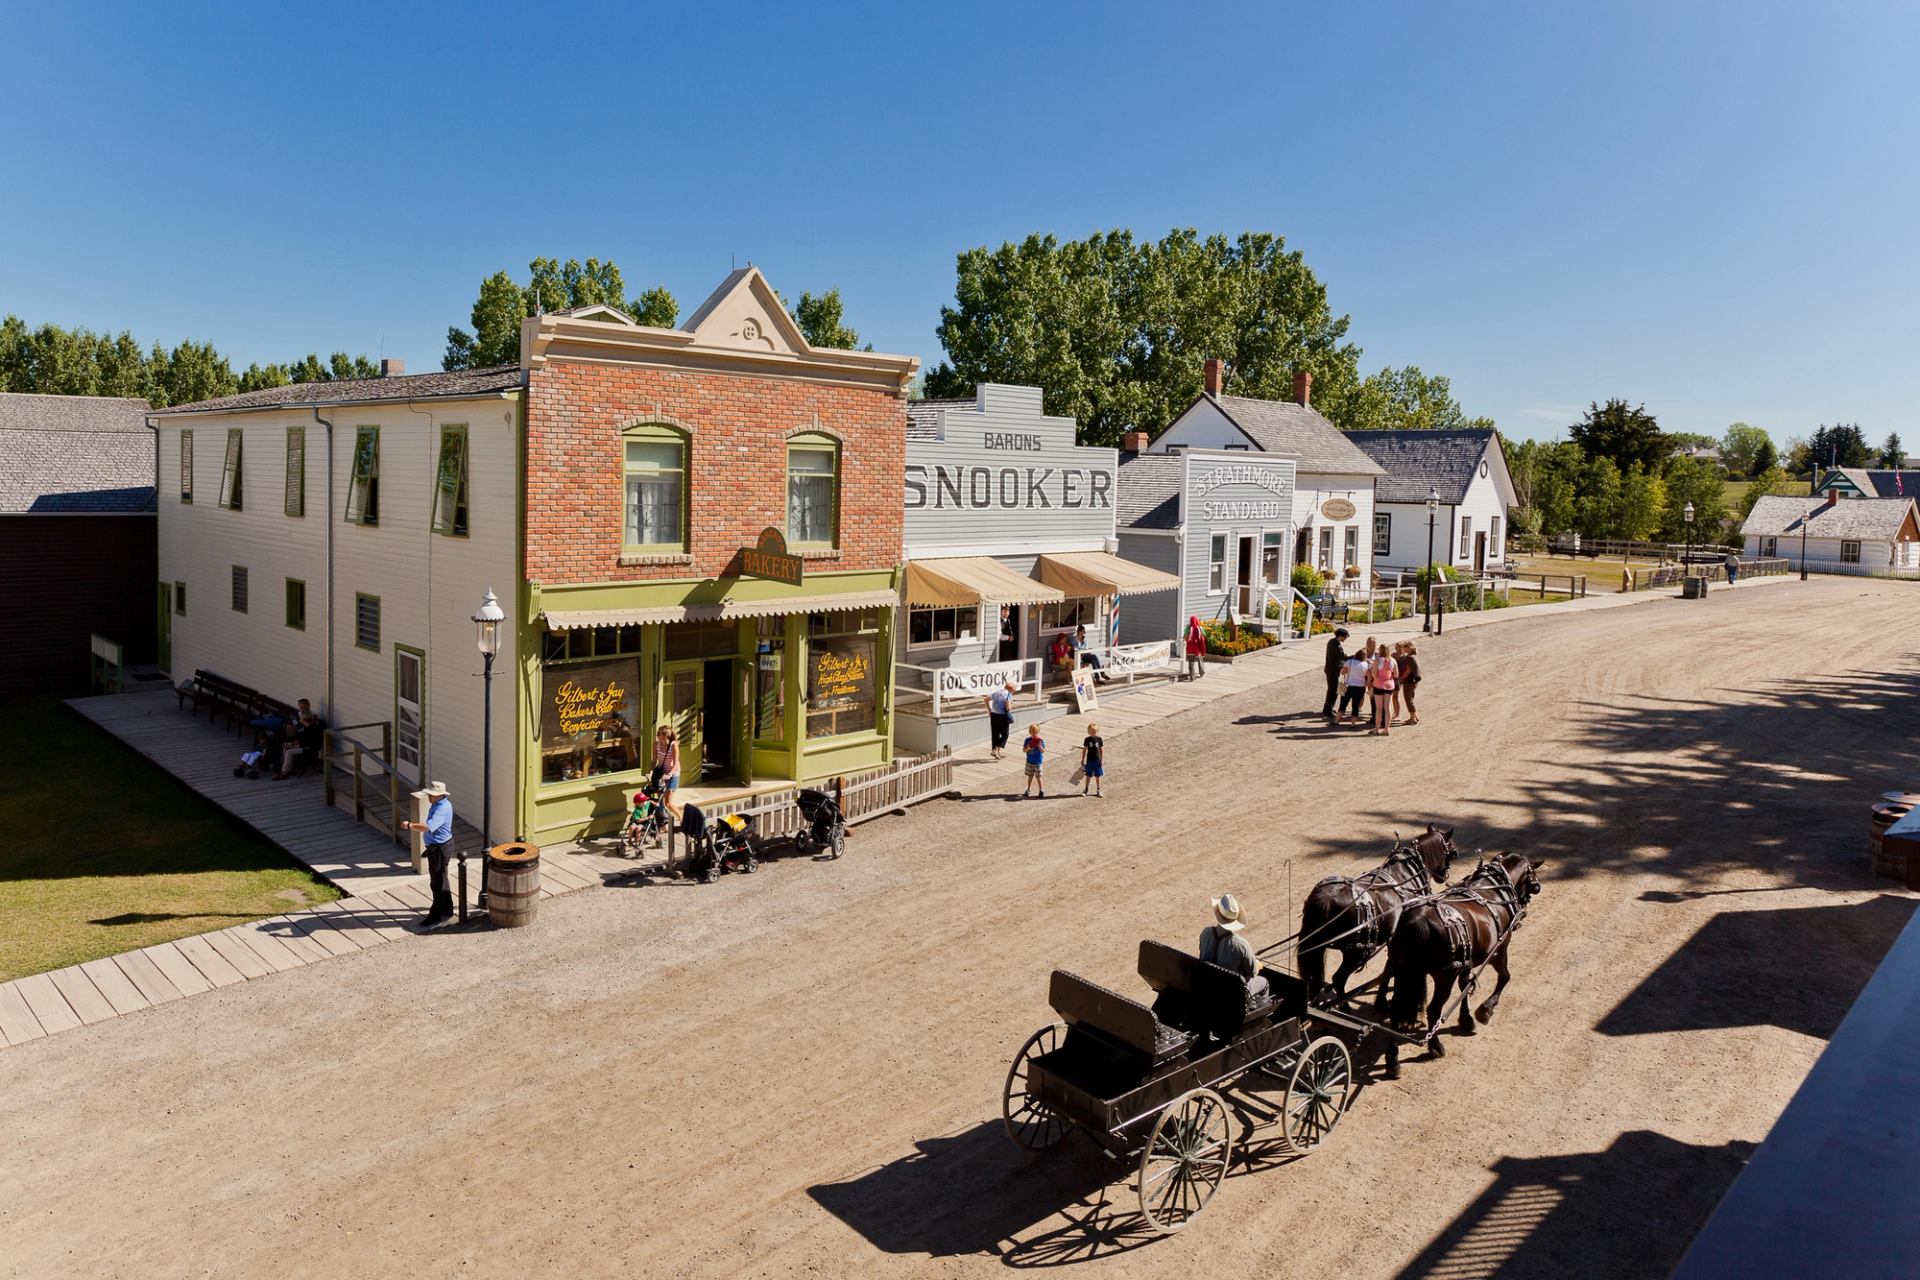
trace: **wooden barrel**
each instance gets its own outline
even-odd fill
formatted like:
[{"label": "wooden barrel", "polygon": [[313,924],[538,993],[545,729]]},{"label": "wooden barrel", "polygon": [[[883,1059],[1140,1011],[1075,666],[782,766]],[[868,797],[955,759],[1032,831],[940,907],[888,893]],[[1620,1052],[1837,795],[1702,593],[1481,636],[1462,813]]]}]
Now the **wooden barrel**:
[{"label": "wooden barrel", "polygon": [[514,928],[530,925],[534,922],[540,886],[539,846],[523,842],[511,842],[493,846],[487,853],[486,879],[491,923],[498,928]]},{"label": "wooden barrel", "polygon": [[1908,814],[1914,805],[1904,801],[1884,801],[1873,806],[1870,821],[1869,854],[1871,868],[1877,874],[1905,882],[1909,872],[1909,859],[1903,851],[1888,851],[1883,838],[1886,830]]}]

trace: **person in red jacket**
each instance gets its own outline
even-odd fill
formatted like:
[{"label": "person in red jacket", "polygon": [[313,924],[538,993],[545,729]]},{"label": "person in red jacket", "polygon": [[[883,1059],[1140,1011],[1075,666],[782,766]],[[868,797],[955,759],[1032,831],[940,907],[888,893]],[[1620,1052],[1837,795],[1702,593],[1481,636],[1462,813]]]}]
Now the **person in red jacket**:
[{"label": "person in red jacket", "polygon": [[1198,679],[1204,672],[1203,658],[1206,651],[1206,641],[1197,616],[1190,616],[1185,636],[1185,649],[1188,679]]}]

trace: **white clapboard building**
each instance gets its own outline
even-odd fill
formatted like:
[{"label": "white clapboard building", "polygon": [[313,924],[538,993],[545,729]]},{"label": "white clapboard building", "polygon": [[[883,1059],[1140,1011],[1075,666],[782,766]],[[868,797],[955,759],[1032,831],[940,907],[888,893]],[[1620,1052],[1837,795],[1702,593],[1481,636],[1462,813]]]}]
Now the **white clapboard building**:
[{"label": "white clapboard building", "polygon": [[1040,388],[982,384],[972,399],[919,401],[910,404],[906,464],[902,611],[894,735],[901,751],[920,751],[987,740],[984,697],[1013,679],[1028,699],[1070,686],[1069,674],[1047,660],[1055,636],[1085,625],[1089,643],[1107,667],[1166,667],[1174,632],[1162,627],[1157,650],[1111,650],[1112,621],[1133,608],[1130,598],[1149,591],[1170,594],[1175,577],[1116,556],[1117,450],[1077,444],[1074,419],[1044,414]]},{"label": "white clapboard building", "polygon": [[1759,499],[1741,527],[1746,554],[1762,557],[1779,557],[1817,572],[1920,578],[1920,519],[1914,497],[1846,497],[1831,487],[1816,497],[1769,495]]},{"label": "white clapboard building", "polygon": [[1498,433],[1492,428],[1349,431],[1346,436],[1386,471],[1376,482],[1372,542],[1375,565],[1382,570],[1419,570],[1431,560],[1476,574],[1504,561],[1509,512],[1516,498]]}]

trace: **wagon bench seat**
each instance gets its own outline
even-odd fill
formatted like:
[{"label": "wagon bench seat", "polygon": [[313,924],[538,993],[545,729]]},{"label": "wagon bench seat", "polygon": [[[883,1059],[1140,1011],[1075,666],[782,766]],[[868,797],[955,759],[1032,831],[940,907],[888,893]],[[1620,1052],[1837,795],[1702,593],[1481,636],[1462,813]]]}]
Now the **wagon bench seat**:
[{"label": "wagon bench seat", "polygon": [[1192,1035],[1162,1022],[1149,1007],[1107,990],[1066,970],[1055,970],[1051,978],[1049,1003],[1069,1027],[1093,1034],[1115,1046],[1132,1052],[1155,1066],[1174,1060],[1192,1044]]}]

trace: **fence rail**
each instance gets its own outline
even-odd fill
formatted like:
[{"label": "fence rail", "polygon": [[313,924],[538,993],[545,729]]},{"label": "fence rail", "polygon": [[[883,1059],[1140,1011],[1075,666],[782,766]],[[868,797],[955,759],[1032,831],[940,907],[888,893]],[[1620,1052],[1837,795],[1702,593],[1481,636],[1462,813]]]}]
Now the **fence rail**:
[{"label": "fence rail", "polygon": [[89,640],[90,687],[94,693],[120,693],[124,687],[124,670],[123,651],[120,643],[97,633],[91,633]]},{"label": "fence rail", "polygon": [[[1630,592],[1680,585],[1686,577],[1699,577],[1711,581],[1725,581],[1725,564],[1702,564],[1684,565],[1675,563],[1646,568],[1623,568],[1623,590]],[[1740,560],[1739,573],[1743,576],[1776,576],[1788,573],[1792,567],[1786,558],[1764,557]]]},{"label": "fence rail", "polygon": [[[391,722],[381,721],[323,729],[321,760],[325,801],[331,808],[344,796],[351,799],[348,807],[356,820],[384,831],[396,845],[403,845],[401,796],[407,788],[391,764]],[[357,731],[379,729],[380,740],[378,749],[352,735]],[[338,775],[346,774],[344,786]]]},{"label": "fence rail", "polygon": [[1722,557],[1738,549],[1726,545],[1705,542],[1681,543],[1615,539],[1587,539],[1572,535],[1554,535],[1543,540],[1544,553],[1550,556],[1564,555],[1574,558],[1609,558],[1678,559],[1685,555]]}]

